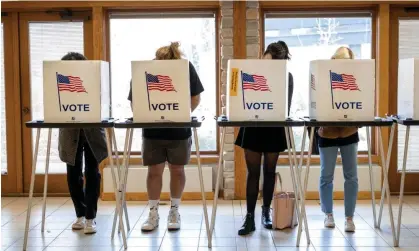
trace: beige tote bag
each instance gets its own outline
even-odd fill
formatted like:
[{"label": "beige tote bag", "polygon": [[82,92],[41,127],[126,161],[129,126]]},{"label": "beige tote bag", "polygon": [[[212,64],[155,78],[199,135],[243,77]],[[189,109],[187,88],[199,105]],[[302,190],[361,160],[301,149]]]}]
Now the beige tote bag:
[{"label": "beige tote bag", "polygon": [[[273,199],[273,218],[272,216],[273,229],[277,229],[294,228],[298,223],[296,212],[295,196],[294,192],[284,192],[282,188],[282,180],[280,174],[276,172],[276,178],[274,194]],[[280,185],[280,192],[276,192],[278,182]]]}]

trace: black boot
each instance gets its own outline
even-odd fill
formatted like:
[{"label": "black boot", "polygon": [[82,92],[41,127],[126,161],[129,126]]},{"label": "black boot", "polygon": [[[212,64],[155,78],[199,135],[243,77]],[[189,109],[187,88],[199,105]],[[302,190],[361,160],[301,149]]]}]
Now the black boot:
[{"label": "black boot", "polygon": [[267,229],[272,229],[272,224],[271,211],[270,207],[268,207],[262,206],[262,210],[261,221],[263,226]]},{"label": "black boot", "polygon": [[241,228],[239,229],[238,234],[239,235],[247,235],[256,230],[255,225],[254,214],[248,213],[245,218],[245,220]]}]

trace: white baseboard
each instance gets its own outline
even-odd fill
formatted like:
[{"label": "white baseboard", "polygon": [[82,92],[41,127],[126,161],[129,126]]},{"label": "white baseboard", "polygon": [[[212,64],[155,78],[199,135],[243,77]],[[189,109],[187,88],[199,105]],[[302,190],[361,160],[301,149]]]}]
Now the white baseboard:
[{"label": "white baseboard", "polygon": [[[359,191],[370,191],[370,184],[369,169],[368,165],[358,165],[358,173]],[[307,191],[318,191],[319,189],[320,165],[314,165],[310,167],[308,186]],[[283,189],[289,191],[293,191],[292,184],[291,174],[289,166],[277,166],[277,172],[280,172],[283,182]],[[337,165],[335,170],[334,183],[334,191],[337,192],[344,191],[344,181],[342,165]],[[382,177],[381,166],[377,165],[372,165],[373,174],[374,182],[374,191],[381,191]],[[305,177],[306,168],[304,165],[302,173],[302,177]],[[304,180],[301,181],[304,182]]]},{"label": "white baseboard", "polygon": [[[129,168],[129,172],[127,184],[127,193],[139,193],[147,191],[146,186],[147,168],[140,165],[131,165]],[[201,192],[200,185],[198,167],[193,165],[185,166],[186,180],[185,188],[184,192]],[[111,170],[110,166],[106,166],[103,170],[103,193],[113,193],[114,191]],[[205,192],[213,192],[213,171],[211,166],[202,166],[203,175]],[[170,174],[167,166],[163,175],[163,185],[162,192],[169,192],[170,178]]]},{"label": "white baseboard", "polygon": [[[127,192],[136,193],[146,192],[146,186],[147,168],[140,165],[131,165],[129,171]],[[187,177],[186,181],[185,192],[200,192],[200,187],[198,169],[196,165],[190,165],[185,167],[186,177]],[[203,168],[203,173],[205,192],[212,192],[214,187],[216,167],[211,165],[205,165]],[[368,165],[358,165],[358,169],[359,191],[370,191],[370,182]],[[310,167],[310,174],[308,184],[308,192],[318,192],[320,172],[320,165],[314,165]],[[293,191],[289,166],[282,165],[277,167],[277,169],[281,174],[283,181],[283,189],[289,191]],[[114,193],[113,189],[111,171],[109,166],[106,166],[103,171],[103,193]],[[337,164],[335,172],[334,185],[334,192],[343,192],[344,188],[344,182],[342,166]],[[374,178],[374,189],[376,192],[380,191],[382,182],[381,168],[378,164],[372,166]],[[167,167],[163,176],[163,192],[169,192],[169,171]],[[303,168],[303,175],[305,175],[305,165]],[[221,190],[223,186],[223,181],[221,181]]]}]

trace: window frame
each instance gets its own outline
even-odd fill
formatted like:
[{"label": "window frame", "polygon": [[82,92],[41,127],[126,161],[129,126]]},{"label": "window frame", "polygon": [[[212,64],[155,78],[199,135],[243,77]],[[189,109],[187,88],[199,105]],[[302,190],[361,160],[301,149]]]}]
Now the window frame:
[{"label": "window frame", "polygon": [[[110,22],[112,18],[116,19],[133,18],[133,17],[140,18],[154,18],[158,19],[169,18],[199,18],[214,17],[215,33],[215,62],[216,74],[215,83],[216,87],[215,92],[216,117],[218,117],[220,113],[221,100],[220,95],[220,73],[221,75],[220,66],[220,48],[219,37],[220,33],[219,29],[220,19],[220,12],[219,8],[213,8],[197,9],[195,8],[178,10],[174,8],[167,9],[155,9],[147,10],[141,9],[137,10],[129,9],[111,9],[106,11],[106,40],[106,59],[112,67],[111,55]],[[203,158],[205,163],[217,163],[220,149],[220,143],[218,138],[219,132],[219,128],[216,124],[216,149],[212,151],[199,151],[201,158]],[[142,159],[141,151],[131,151],[131,158],[138,159]],[[196,155],[196,151],[192,151],[191,159],[194,160],[190,163],[195,163]],[[118,155],[123,156],[123,151],[118,149]],[[112,89],[112,77],[110,80],[110,89]],[[212,118],[204,118],[207,120]],[[112,106],[112,99],[111,104]]]},{"label": "window frame", "polygon": [[[366,6],[358,8],[354,6],[346,7],[346,8],[318,6],[311,6],[304,8],[292,6],[272,7],[268,4],[260,6],[260,15],[261,19],[260,26],[260,55],[263,55],[265,48],[265,23],[267,18],[283,17],[284,18],[293,18],[297,17],[302,18],[328,17],[332,16],[347,17],[371,17],[371,59],[376,59],[376,44],[377,30],[376,25],[377,11],[374,7]],[[375,164],[380,162],[377,150],[377,136],[378,130],[375,128],[371,127],[371,147],[372,163]],[[368,163],[368,151],[358,151],[358,164],[364,164]],[[288,155],[287,153],[281,153],[277,163],[280,165],[284,165],[289,164]],[[320,164],[320,155],[311,155],[311,164]],[[304,163],[306,163],[308,151],[304,151]],[[337,163],[342,163],[341,157],[339,154],[337,161]],[[377,112],[377,93],[376,95],[375,109]],[[300,150],[296,149],[297,156],[301,154]],[[377,80],[375,84],[377,85]]]}]

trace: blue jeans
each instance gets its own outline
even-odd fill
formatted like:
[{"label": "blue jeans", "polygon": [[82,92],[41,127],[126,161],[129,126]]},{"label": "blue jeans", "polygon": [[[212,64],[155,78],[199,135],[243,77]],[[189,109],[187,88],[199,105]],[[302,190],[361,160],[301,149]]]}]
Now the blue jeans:
[{"label": "blue jeans", "polygon": [[333,213],[333,181],[338,149],[340,148],[341,157],[342,157],[343,170],[345,182],[344,183],[344,195],[345,217],[353,217],[355,209],[358,192],[357,160],[357,155],[358,143],[348,145],[339,147],[319,147],[321,164],[320,187],[320,198],[322,211],[326,214],[330,214]]}]

